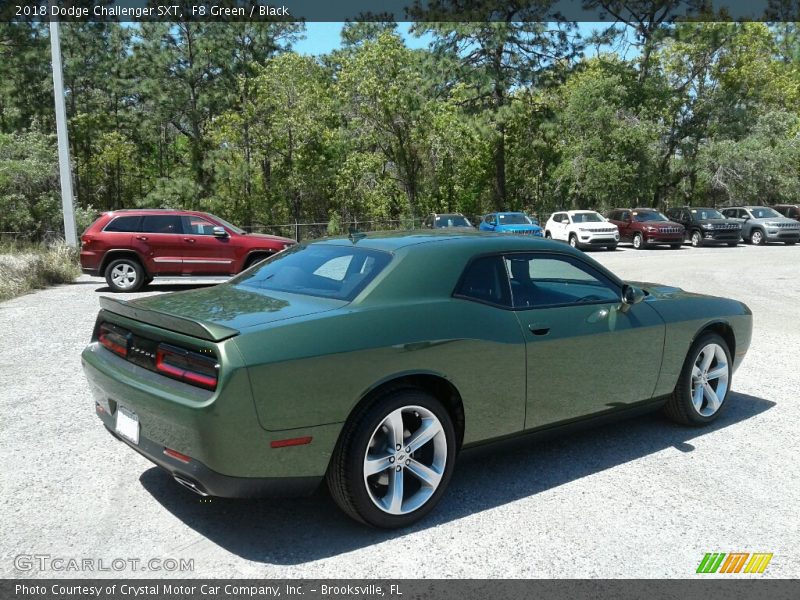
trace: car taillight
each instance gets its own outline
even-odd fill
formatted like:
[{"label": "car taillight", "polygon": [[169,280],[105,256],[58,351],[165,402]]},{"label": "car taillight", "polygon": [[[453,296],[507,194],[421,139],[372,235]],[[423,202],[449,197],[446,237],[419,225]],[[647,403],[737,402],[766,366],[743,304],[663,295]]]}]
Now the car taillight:
[{"label": "car taillight", "polygon": [[127,358],[128,350],[129,332],[108,323],[104,323],[100,325],[98,340],[100,344],[121,357]]},{"label": "car taillight", "polygon": [[158,346],[156,354],[156,370],[165,375],[192,385],[212,390],[216,388],[218,377],[219,366],[216,359],[188,350],[163,343]]}]

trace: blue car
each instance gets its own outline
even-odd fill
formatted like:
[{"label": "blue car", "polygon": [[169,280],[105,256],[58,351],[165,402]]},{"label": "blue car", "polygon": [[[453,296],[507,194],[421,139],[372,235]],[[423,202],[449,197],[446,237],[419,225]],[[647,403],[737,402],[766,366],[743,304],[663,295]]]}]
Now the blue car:
[{"label": "blue car", "polygon": [[534,219],[532,219],[522,212],[500,212],[487,214],[481,220],[479,227],[480,231],[489,231],[509,233],[523,235],[543,236],[543,230]]}]

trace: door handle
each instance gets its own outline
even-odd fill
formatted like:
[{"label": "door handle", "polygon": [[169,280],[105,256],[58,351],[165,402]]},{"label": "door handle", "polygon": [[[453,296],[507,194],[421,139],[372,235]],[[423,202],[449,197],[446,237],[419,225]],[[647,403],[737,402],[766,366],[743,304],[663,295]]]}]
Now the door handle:
[{"label": "door handle", "polygon": [[542,324],[537,324],[529,324],[528,328],[534,335],[538,336],[542,336],[546,335],[550,332],[550,328],[540,325]]},{"label": "door handle", "polygon": [[136,236],[136,239],[142,241],[147,241],[148,239],[148,237],[146,236]]},{"label": "door handle", "polygon": [[196,240],[193,238],[184,238],[184,241],[191,243],[195,243]]}]

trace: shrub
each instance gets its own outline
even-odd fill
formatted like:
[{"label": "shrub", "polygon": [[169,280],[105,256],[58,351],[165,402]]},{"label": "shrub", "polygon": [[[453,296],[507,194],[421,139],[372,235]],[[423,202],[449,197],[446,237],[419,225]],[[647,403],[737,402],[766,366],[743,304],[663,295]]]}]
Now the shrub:
[{"label": "shrub", "polygon": [[44,288],[52,285],[72,282],[80,273],[77,250],[66,245],[62,240],[48,246],[34,246],[22,247],[18,245],[11,245],[0,248],[0,301],[9,299],[36,289]]}]

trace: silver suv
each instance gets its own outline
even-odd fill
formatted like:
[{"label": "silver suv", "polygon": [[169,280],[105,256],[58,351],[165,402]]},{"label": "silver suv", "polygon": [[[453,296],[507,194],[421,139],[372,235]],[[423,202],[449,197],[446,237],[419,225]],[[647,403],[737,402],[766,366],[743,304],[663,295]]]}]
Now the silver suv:
[{"label": "silver suv", "polygon": [[800,239],[800,222],[785,217],[772,208],[761,206],[743,206],[723,209],[722,213],[725,217],[735,219],[742,223],[742,238],[754,245],[762,245],[768,242],[782,242],[788,245],[796,244]]}]

